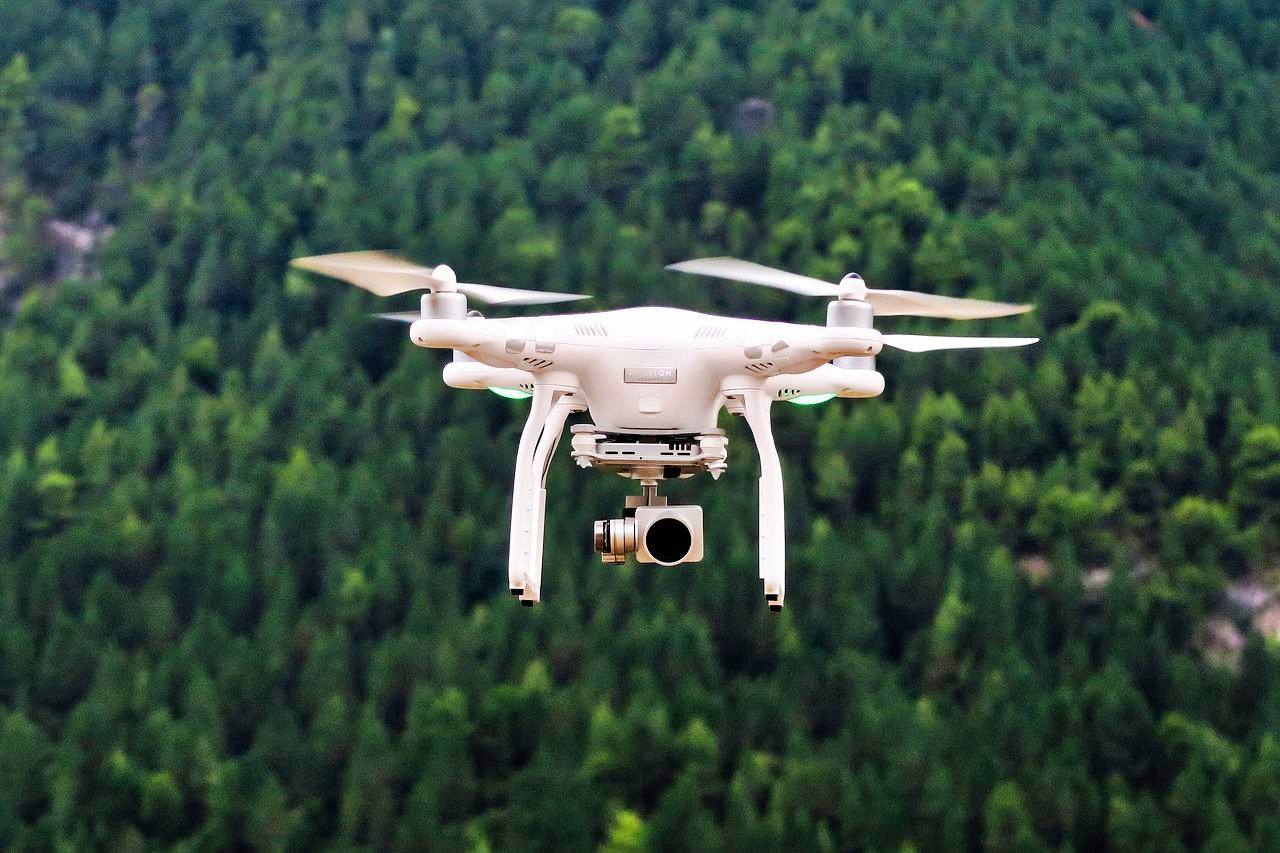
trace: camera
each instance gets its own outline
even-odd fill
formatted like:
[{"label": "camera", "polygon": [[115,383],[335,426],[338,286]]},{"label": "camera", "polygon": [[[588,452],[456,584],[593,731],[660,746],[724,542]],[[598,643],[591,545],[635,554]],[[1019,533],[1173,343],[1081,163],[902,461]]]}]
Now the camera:
[{"label": "camera", "polygon": [[659,505],[628,508],[625,517],[596,521],[594,534],[595,548],[605,564],[625,562],[628,553],[635,553],[638,562],[672,566],[687,562],[699,562],[703,557],[703,540],[702,507],[694,505],[674,506]]}]

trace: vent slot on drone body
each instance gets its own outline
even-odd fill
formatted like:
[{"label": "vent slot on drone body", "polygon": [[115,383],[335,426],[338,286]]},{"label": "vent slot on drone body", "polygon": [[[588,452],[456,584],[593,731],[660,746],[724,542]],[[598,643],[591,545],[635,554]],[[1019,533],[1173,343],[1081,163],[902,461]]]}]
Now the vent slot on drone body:
[{"label": "vent slot on drone body", "polygon": [[554,362],[552,360],[541,358],[533,358],[525,357],[522,360],[525,365],[534,369],[543,369],[552,366]]},{"label": "vent slot on drone body", "polygon": [[601,323],[579,323],[574,326],[575,332],[579,335],[585,337],[609,337],[609,332]]},{"label": "vent slot on drone body", "polygon": [[726,332],[726,328],[722,326],[706,325],[701,325],[695,332],[694,339],[710,339],[723,337]]},{"label": "vent slot on drone body", "polygon": [[755,362],[746,364],[746,369],[758,375],[762,375],[774,366],[772,362]]},{"label": "vent slot on drone body", "polygon": [[665,456],[689,456],[694,454],[695,448],[692,443],[680,441],[667,442],[667,450],[660,451],[658,455]]}]

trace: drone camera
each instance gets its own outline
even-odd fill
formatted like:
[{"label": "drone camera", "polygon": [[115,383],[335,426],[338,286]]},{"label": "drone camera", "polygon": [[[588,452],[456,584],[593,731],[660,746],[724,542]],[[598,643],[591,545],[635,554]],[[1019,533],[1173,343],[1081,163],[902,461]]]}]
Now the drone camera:
[{"label": "drone camera", "polygon": [[595,549],[605,564],[623,563],[628,553],[634,553],[638,562],[672,566],[684,563],[701,561],[704,553],[702,507],[691,506],[646,506],[636,508],[634,516],[595,522]]}]

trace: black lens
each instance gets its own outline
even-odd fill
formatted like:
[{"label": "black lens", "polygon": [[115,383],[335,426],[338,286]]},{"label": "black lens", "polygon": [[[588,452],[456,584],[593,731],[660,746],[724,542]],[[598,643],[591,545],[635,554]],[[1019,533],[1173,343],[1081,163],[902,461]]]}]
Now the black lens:
[{"label": "black lens", "polygon": [[654,558],[663,563],[677,563],[689,553],[692,543],[690,530],[683,521],[670,517],[665,517],[657,520],[648,527],[645,536],[646,548]]}]

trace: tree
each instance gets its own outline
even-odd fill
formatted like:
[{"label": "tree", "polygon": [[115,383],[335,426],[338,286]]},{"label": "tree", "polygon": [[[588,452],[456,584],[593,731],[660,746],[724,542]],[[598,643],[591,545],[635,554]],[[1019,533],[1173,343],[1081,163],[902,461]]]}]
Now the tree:
[{"label": "tree", "polygon": [[633,811],[621,809],[613,817],[605,842],[601,848],[602,853],[642,853],[650,849],[646,825],[643,819]]},{"label": "tree", "polygon": [[368,703],[363,710],[357,729],[355,743],[343,787],[340,821],[344,836],[354,845],[365,844],[382,848],[388,846],[393,836],[395,813],[396,764],[390,741],[373,705]]},{"label": "tree", "polygon": [[1197,496],[1188,496],[1179,501],[1170,512],[1166,530],[1165,552],[1171,559],[1200,561],[1212,565],[1220,565],[1224,554],[1232,542],[1236,528],[1236,520],[1230,508],[1219,503]]},{"label": "tree", "polygon": [[16,847],[23,836],[24,823],[46,810],[49,794],[44,772],[50,759],[51,746],[45,734],[19,711],[15,710],[6,713],[0,720],[0,804],[0,843]]},{"label": "tree", "polygon": [[1034,851],[1043,849],[1032,828],[1030,816],[1024,803],[1022,792],[1015,781],[1003,781],[995,787],[987,799],[984,815],[984,827],[983,842],[986,849],[994,851]]},{"label": "tree", "polygon": [[1232,493],[1234,502],[1243,508],[1258,511],[1265,515],[1280,501],[1280,425],[1259,425],[1244,435],[1240,450],[1234,462],[1235,482]]}]

